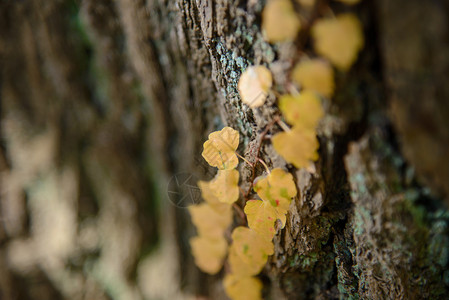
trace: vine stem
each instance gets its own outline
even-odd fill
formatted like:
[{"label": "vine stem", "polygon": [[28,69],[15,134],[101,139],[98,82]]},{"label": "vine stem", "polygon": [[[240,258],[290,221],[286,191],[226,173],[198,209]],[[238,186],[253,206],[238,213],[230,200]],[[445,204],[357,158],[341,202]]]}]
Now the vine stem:
[{"label": "vine stem", "polygon": [[254,164],[250,162],[238,153],[236,151],[235,153],[236,155],[248,164],[248,165],[253,166]]},{"label": "vine stem", "polygon": [[234,208],[239,214],[242,220],[244,221],[246,220],[246,216],[244,212],[240,206],[239,206],[235,203],[234,202],[232,206],[234,207]]},{"label": "vine stem", "polygon": [[292,84],[291,83],[287,85],[287,89],[289,92],[291,94],[295,96],[301,95],[300,94],[300,93],[298,89]]},{"label": "vine stem", "polygon": [[260,140],[256,151],[256,155],[255,159],[256,163],[252,165],[252,177],[250,183],[250,185],[245,195],[244,196],[245,204],[247,200],[252,189],[254,180],[255,178],[255,169],[256,165],[260,158],[259,155],[261,148],[263,142],[267,134],[276,123],[280,120],[280,116],[275,116],[271,122],[269,123],[261,134]]},{"label": "vine stem", "polygon": [[271,173],[268,167],[264,161],[260,158],[258,158],[258,160],[265,168],[268,174],[270,174]]},{"label": "vine stem", "polygon": [[282,120],[278,120],[277,122],[278,124],[284,131],[289,132],[291,130],[288,126],[288,125],[283,122]]}]

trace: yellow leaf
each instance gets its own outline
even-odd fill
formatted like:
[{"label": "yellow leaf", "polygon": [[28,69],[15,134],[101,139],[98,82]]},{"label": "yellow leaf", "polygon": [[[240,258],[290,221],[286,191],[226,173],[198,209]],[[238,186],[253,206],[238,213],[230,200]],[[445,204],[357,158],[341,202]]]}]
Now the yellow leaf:
[{"label": "yellow leaf", "polygon": [[262,28],[267,40],[272,43],[286,41],[295,39],[301,26],[299,18],[295,12],[291,1],[287,0],[270,0],[263,11],[262,20],[263,18]]},{"label": "yellow leaf", "polygon": [[190,239],[190,244],[195,261],[195,264],[203,271],[209,274],[215,274],[221,269],[227,250],[227,242],[223,237],[219,237],[212,239],[201,237],[194,237]]},{"label": "yellow leaf", "polygon": [[200,188],[202,197],[205,201],[211,205],[213,209],[217,208],[221,209],[221,206],[228,206],[220,202],[211,186],[211,182],[201,181],[198,182],[198,187]]},{"label": "yellow leaf", "polygon": [[[285,226],[286,218],[285,216],[289,208],[292,197],[296,196],[297,192],[296,186],[293,179],[293,176],[289,173],[279,168],[277,168],[272,170],[270,174],[264,178],[258,180],[255,185],[254,189],[263,201],[269,203],[274,209],[275,215],[272,217],[281,221],[283,226]],[[250,210],[251,213],[254,212]]]},{"label": "yellow leaf", "polygon": [[213,206],[213,208],[217,207],[220,208],[222,203],[231,204],[238,200],[239,194],[239,189],[238,185],[239,177],[239,172],[233,168],[229,170],[219,170],[215,178],[209,182],[201,181],[198,182],[198,186],[200,189],[204,200]]},{"label": "yellow leaf", "polygon": [[289,131],[276,134],[272,139],[272,143],[276,151],[288,162],[293,164],[297,168],[304,168],[310,165],[310,161],[318,160],[318,155],[317,151],[319,144],[314,131],[312,130],[306,130],[300,127],[294,127]]},{"label": "yellow leaf", "polygon": [[221,202],[231,204],[238,200],[239,194],[239,189],[238,185],[239,177],[239,172],[234,169],[229,170],[219,170],[216,177],[211,181],[210,186],[218,200]]},{"label": "yellow leaf", "polygon": [[272,76],[270,71],[266,67],[262,66],[250,66],[243,72],[239,80],[238,87],[239,92],[243,102],[250,107],[253,108],[259,107],[263,105],[268,95],[268,93],[272,85]]},{"label": "yellow leaf", "polygon": [[232,244],[230,248],[230,254],[237,256],[237,261],[240,260],[242,264],[236,265],[231,263],[231,259],[230,261],[232,272],[236,274],[242,274],[251,271],[252,275],[259,273],[267,261],[269,255],[274,254],[274,247],[273,243],[262,238],[258,233],[251,229],[246,227],[236,227],[232,234]]},{"label": "yellow leaf", "polygon": [[210,204],[206,203],[201,203],[203,204],[189,206],[188,209],[191,215],[193,224],[195,225],[200,236],[212,238],[223,236],[224,232],[231,224],[233,215],[231,206],[229,205],[222,204],[220,210],[214,209]]},{"label": "yellow leaf", "polygon": [[353,5],[356,4],[360,2],[360,0],[335,0],[349,5]]},{"label": "yellow leaf", "polygon": [[262,299],[261,296],[262,284],[259,279],[252,277],[239,277],[232,274],[227,274],[224,279],[224,287],[227,295],[233,300],[257,300]]},{"label": "yellow leaf", "polygon": [[239,143],[239,132],[229,127],[225,127],[221,131],[217,131],[210,133],[208,139],[203,145],[203,150],[202,155],[209,164],[209,165],[214,166],[222,170],[231,169],[235,168],[238,164],[238,159],[235,153]]},{"label": "yellow leaf", "polygon": [[313,26],[311,31],[315,42],[315,50],[320,54],[327,58],[338,68],[342,70],[348,70],[357,58],[357,55],[363,46],[364,42],[362,28],[361,24],[357,17],[352,14],[342,14],[333,19],[319,19]]},{"label": "yellow leaf", "polygon": [[280,97],[279,102],[279,107],[288,123],[295,125],[300,125],[304,128],[315,129],[318,123],[323,116],[324,112],[320,100],[314,92],[309,90],[305,90],[300,94],[296,96],[287,94]]},{"label": "yellow leaf", "polygon": [[334,89],[334,76],[333,69],[327,61],[320,59],[313,59],[309,60],[303,60],[298,63],[295,67],[293,71],[292,76],[293,80],[298,84],[304,89],[313,90],[324,96],[329,98],[332,96]]},{"label": "yellow leaf", "polygon": [[235,274],[241,277],[252,276],[258,274],[262,269],[266,262],[267,261],[262,261],[257,264],[252,263],[247,260],[243,260],[241,256],[238,253],[234,246],[231,244],[230,248],[229,246],[228,262],[233,274]]},{"label": "yellow leaf", "polygon": [[245,214],[246,212],[248,222],[248,226],[259,234],[263,239],[270,241],[274,238],[275,232],[274,223],[277,218],[277,214],[275,208],[269,201],[251,200],[246,203],[244,210]]}]

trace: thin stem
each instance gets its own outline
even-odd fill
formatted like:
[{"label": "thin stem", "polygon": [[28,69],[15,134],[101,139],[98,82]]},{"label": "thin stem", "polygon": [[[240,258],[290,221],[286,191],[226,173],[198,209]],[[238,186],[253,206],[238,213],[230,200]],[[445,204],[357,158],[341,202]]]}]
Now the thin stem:
[{"label": "thin stem", "polygon": [[265,168],[268,174],[270,174],[271,173],[268,167],[264,161],[260,158],[258,158],[258,160]]},{"label": "thin stem", "polygon": [[248,165],[252,166],[254,165],[238,153],[236,151],[235,153],[236,155],[248,164]]},{"label": "thin stem", "polygon": [[291,130],[288,126],[288,125],[283,122],[282,120],[278,120],[277,122],[278,124],[284,131],[289,132]]},{"label": "thin stem", "polygon": [[287,87],[289,93],[295,96],[299,96],[300,94],[299,90],[292,84],[288,84]]},{"label": "thin stem", "polygon": [[246,220],[245,217],[246,217],[244,211],[235,203],[233,203],[233,205],[234,209],[238,212],[242,220],[244,221]]},{"label": "thin stem", "polygon": [[[274,125],[274,124],[280,120],[280,116],[275,116],[271,122],[267,125],[265,129],[261,134],[260,140],[256,151],[256,157],[255,161],[257,162],[259,158],[259,154],[261,149],[262,144],[267,134],[271,129]],[[255,178],[255,169],[256,165],[255,163],[252,167],[252,177],[250,183],[250,185],[245,195],[244,194],[244,199],[246,202],[251,192]]]},{"label": "thin stem", "polygon": [[244,197],[245,193],[241,187],[239,186],[240,193],[241,193]]}]

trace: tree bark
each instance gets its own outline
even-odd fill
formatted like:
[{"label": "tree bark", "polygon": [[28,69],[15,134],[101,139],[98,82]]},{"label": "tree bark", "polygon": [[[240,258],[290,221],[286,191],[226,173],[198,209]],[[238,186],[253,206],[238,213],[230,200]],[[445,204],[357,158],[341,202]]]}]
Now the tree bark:
[{"label": "tree bark", "polygon": [[[194,295],[226,300],[221,282],[222,274],[208,277],[195,267],[187,239],[196,234],[185,206],[200,201],[196,190],[175,182],[179,179],[210,179],[214,172],[201,157],[202,145],[209,133],[226,125],[240,131],[239,153],[253,161],[263,130],[280,113],[273,93],[262,108],[251,109],[242,103],[236,87],[240,74],[250,65],[266,64],[273,73],[276,93],[285,93],[291,70],[302,53],[314,56],[309,27],[315,19],[330,13],[354,12],[362,21],[366,45],[349,73],[336,73],[336,95],[325,104],[326,114],[318,130],[320,149],[314,172],[295,169],[276,154],[269,140],[262,143],[260,155],[270,168],[281,167],[293,173],[299,191],[287,216],[287,225],[274,238],[275,252],[261,274],[264,299],[444,299],[449,292],[449,189],[449,161],[446,148],[449,142],[448,72],[449,68],[448,1],[368,1],[349,7],[338,2],[319,0],[312,10],[296,7],[305,24],[295,42],[272,45],[266,42],[261,31],[261,13],[266,1],[193,0],[73,0],[69,1],[5,0],[0,5],[1,170],[0,299],[179,299]],[[246,191],[254,174],[243,162],[239,166],[242,188]],[[264,169],[255,169],[256,175],[261,175]],[[274,126],[271,135],[280,130]]]}]

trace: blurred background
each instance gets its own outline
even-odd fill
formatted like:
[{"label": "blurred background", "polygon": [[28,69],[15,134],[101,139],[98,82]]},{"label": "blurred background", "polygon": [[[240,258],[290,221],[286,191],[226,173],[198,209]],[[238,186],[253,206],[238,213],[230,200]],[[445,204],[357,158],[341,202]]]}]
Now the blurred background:
[{"label": "blurred background", "polygon": [[[265,42],[259,25],[265,1],[189,0],[2,0],[0,4],[0,110],[0,299],[130,299],[187,299],[198,298],[225,299],[219,276],[207,276],[195,268],[187,241],[195,232],[185,207],[201,201],[195,182],[210,179],[215,173],[200,156],[207,134],[229,124],[241,133],[240,153],[250,158],[259,134],[278,112],[273,94],[263,109],[253,110],[242,104],[237,91],[238,76],[250,64],[270,65],[279,93],[289,80],[287,75],[297,57],[311,48],[307,30],[294,42],[276,46]],[[286,230],[290,238],[275,237],[276,253],[261,276],[271,299],[331,299],[356,294],[374,299],[416,296],[442,300],[449,290],[449,215],[447,209],[449,171],[448,154],[449,44],[448,1],[365,1],[350,7],[334,1],[318,1],[313,9],[303,7],[299,0],[294,4],[302,19],[312,21],[318,16],[351,11],[360,17],[365,33],[365,47],[351,73],[336,75],[337,94],[327,108],[328,116],[319,132],[321,157],[314,178],[294,170],[301,192]],[[361,215],[376,224],[369,238],[351,239]],[[344,161],[368,166],[368,188],[362,191],[357,171],[346,166]],[[269,145],[262,148],[262,156],[270,167],[286,166]],[[374,258],[369,253],[378,247],[385,250]],[[242,179],[251,178],[248,170],[242,168]],[[348,144],[362,141],[352,148],[347,157]],[[379,241],[363,247],[364,241]]]}]

